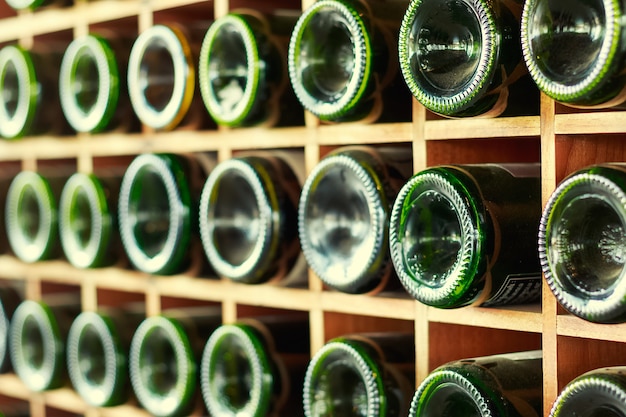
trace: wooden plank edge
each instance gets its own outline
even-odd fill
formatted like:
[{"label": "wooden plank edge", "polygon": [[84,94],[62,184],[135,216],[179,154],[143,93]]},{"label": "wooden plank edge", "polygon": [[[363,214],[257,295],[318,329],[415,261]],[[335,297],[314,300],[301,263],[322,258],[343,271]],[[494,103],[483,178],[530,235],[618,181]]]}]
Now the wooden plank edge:
[{"label": "wooden plank edge", "polygon": [[557,316],[557,327],[556,331],[558,336],[564,336],[600,340],[618,342],[626,342],[626,323],[612,324],[602,324],[589,322],[578,317],[568,314],[561,314]]},{"label": "wooden plank edge", "polygon": [[[460,309],[454,309],[450,310],[431,307],[427,309],[429,322],[435,322],[480,327],[536,333],[542,333],[542,317],[539,305],[525,306],[502,308],[464,307]],[[462,314],[458,313],[462,310]]]},{"label": "wooden plank edge", "polygon": [[426,140],[441,140],[464,139],[528,137],[539,137],[540,133],[540,116],[521,116],[517,117],[487,118],[451,119],[425,121],[424,134]]}]

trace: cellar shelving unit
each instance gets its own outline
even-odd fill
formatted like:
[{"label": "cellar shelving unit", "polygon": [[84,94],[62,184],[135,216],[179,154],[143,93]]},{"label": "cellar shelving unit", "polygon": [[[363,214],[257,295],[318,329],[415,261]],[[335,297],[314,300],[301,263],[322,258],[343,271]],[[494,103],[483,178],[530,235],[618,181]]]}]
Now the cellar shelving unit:
[{"label": "cellar shelving unit", "polygon": [[[311,332],[311,353],[317,351],[329,338],[350,332],[376,330],[414,332],[416,359],[416,385],[437,365],[459,358],[538,348],[543,348],[544,404],[543,416],[547,416],[552,402],[566,383],[580,373],[600,366],[626,364],[626,324],[602,325],[589,323],[564,313],[545,284],[541,304],[493,309],[476,307],[448,310],[427,307],[409,298],[407,294],[349,295],[326,290],[311,271],[305,288],[288,288],[277,285],[246,286],[221,279],[184,274],[168,277],[148,276],[123,265],[95,270],[77,270],[61,259],[27,265],[10,255],[0,255],[0,280],[23,286],[25,298],[40,299],[51,286],[61,284],[80,292],[83,310],[95,310],[113,294],[127,293],[146,300],[146,315],[157,315],[171,300],[218,303],[222,307],[223,322],[233,322],[239,317],[268,309],[308,312]],[[284,128],[216,129],[205,131],[144,132],[132,134],[114,133],[60,137],[43,136],[0,142],[0,160],[7,164],[18,163],[24,169],[36,169],[42,160],[75,159],[78,171],[90,172],[96,158],[136,155],[145,152],[212,152],[222,161],[240,150],[289,148],[302,153],[306,172],[310,171],[329,149],[352,144],[394,144],[407,147],[412,154],[414,171],[440,163],[521,162],[542,162],[543,203],[560,181],[575,169],[595,163],[626,160],[626,119],[620,111],[572,111],[542,96],[538,114],[533,116],[444,120],[431,114],[415,102],[406,102],[413,110],[410,120],[394,123],[324,125],[307,113],[303,126]],[[136,19],[139,32],[152,25],[154,14],[191,6],[207,12],[205,17],[220,16],[237,7],[253,7],[259,0],[104,0],[89,2],[78,0],[73,6],[30,12],[12,12],[4,3],[0,4],[0,44],[17,42],[28,48],[38,36],[59,31],[70,31],[75,36],[87,33],[93,23],[102,25],[122,19]],[[136,403],[105,409],[90,408],[69,386],[44,393],[31,393],[14,374],[0,375],[0,399],[12,398],[28,403],[32,417],[80,414],[90,416],[111,416],[148,415]],[[307,8],[315,0],[274,0],[264,3],[297,9]]]}]

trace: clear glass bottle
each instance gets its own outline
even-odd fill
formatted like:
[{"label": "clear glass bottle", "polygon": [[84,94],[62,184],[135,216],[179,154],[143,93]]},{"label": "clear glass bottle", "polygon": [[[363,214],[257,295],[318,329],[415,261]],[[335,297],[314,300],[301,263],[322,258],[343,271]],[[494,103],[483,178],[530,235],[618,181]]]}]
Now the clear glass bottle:
[{"label": "clear glass bottle", "polygon": [[[402,101],[405,90],[393,89],[393,99],[387,101],[384,97],[399,76],[397,61],[396,33],[405,5],[400,6],[394,2],[368,2],[356,0],[320,0],[315,2],[303,12],[296,25],[291,36],[288,53],[289,74],[292,86],[299,100],[306,109],[324,121],[355,121],[370,122],[378,120],[388,108],[393,110],[388,112],[398,119],[410,109],[410,100]],[[402,105],[393,106],[394,102]]]},{"label": "clear glass bottle", "polygon": [[199,307],[164,311],[161,315],[148,317],[138,327],[131,341],[129,363],[129,369],[132,387],[139,402],[148,412],[156,416],[178,416],[187,415],[195,405],[195,397],[199,394],[197,369],[204,345],[211,334],[221,323],[220,308]]},{"label": "clear glass bottle", "polygon": [[143,154],[136,157],[127,168],[120,187],[118,211],[120,233],[123,246],[132,264],[139,270],[147,273],[165,275],[180,272],[187,266],[190,260],[192,242],[199,239],[197,232],[197,204],[202,186],[206,179],[206,173],[196,158],[190,155],[158,154]]},{"label": "clear glass bottle", "polygon": [[626,164],[615,163],[587,167],[574,172],[564,179],[552,193],[544,209],[539,228],[539,256],[546,282],[560,304],[571,313],[586,320],[605,323],[626,321],[626,260],[624,256],[626,241]]},{"label": "clear glass bottle", "polygon": [[44,175],[33,171],[21,171],[12,181],[6,196],[5,221],[7,237],[13,253],[24,262],[34,262],[57,257],[61,252],[61,247],[58,240],[58,203],[62,189],[67,177],[63,176]]},{"label": "clear glass bottle", "polygon": [[412,171],[410,152],[400,148],[356,147],[339,148],[324,157],[313,169],[304,183],[299,204],[298,224],[301,246],[305,257],[312,270],[325,284],[339,291],[350,293],[372,293],[380,291],[393,281],[391,264],[389,260],[388,233],[390,211],[397,193]]},{"label": "clear glass bottle", "polygon": [[[181,23],[171,23],[169,24],[157,24],[147,29],[138,36],[132,46],[128,62],[127,83],[132,107],[139,120],[146,126],[155,130],[170,130],[181,126],[202,127],[208,118],[200,96],[196,92],[196,50],[201,41],[199,25],[194,24],[185,26]],[[207,28],[203,26],[202,35]]]},{"label": "clear glass bottle", "polygon": [[59,78],[60,103],[65,117],[73,129],[79,132],[97,132],[115,130],[127,131],[139,126],[133,114],[126,86],[127,60],[130,49],[130,43],[127,39],[107,33],[102,35],[94,33],[74,39],[65,50],[61,64]]},{"label": "clear glass bottle", "polygon": [[489,116],[494,117],[504,113],[525,114],[538,112],[539,94],[529,77],[521,53],[519,26],[521,1],[458,0],[412,0],[407,9],[401,26],[398,46],[401,71],[409,88],[418,101],[431,111],[447,117]]},{"label": "clear glass bottle", "polygon": [[469,164],[431,167],[415,174],[399,192],[391,213],[389,242],[394,268],[407,291],[422,303],[441,308],[453,308],[471,305],[490,306],[538,302],[541,292],[541,269],[537,259],[537,245],[536,234],[541,214],[540,164]]},{"label": "clear glass bottle", "polygon": [[13,315],[10,326],[9,345],[11,360],[16,374],[29,389],[36,392],[53,389],[65,385],[67,378],[65,355],[66,342],[69,329],[73,321],[80,311],[80,304],[77,296],[73,294],[56,294],[45,297],[42,301],[26,300],[20,303]]},{"label": "clear glass bottle", "polygon": [[6,139],[15,139],[25,136],[46,133],[57,135],[66,133],[70,130],[60,108],[58,86],[58,72],[62,55],[60,51],[56,52],[56,46],[48,45],[35,49],[28,50],[16,45],[8,45],[0,49],[0,136]]},{"label": "clear glass bottle", "polygon": [[95,312],[86,311],[79,314],[72,323],[67,337],[67,365],[69,377],[76,392],[90,405],[96,407],[108,407],[122,404],[127,401],[131,389],[128,374],[128,357],[131,339],[140,322],[144,319],[144,312],[135,306],[125,306],[120,308],[103,308]]},{"label": "clear glass bottle", "polygon": [[390,333],[375,333],[344,336],[328,341],[312,358],[306,372],[303,393],[305,417],[346,416],[375,417],[397,417],[406,415],[413,391],[415,377],[414,373],[415,353],[413,335]]},{"label": "clear glass bottle", "polygon": [[14,313],[19,304],[22,302],[22,296],[16,289],[9,285],[0,286],[0,373],[5,373],[13,370],[10,358],[9,340],[10,328],[10,323]]},{"label": "clear glass bottle", "polygon": [[237,9],[213,22],[205,36],[200,53],[198,74],[200,89],[204,103],[210,115],[218,124],[232,127],[260,125],[268,126],[302,123],[304,113],[289,86],[286,56],[286,44],[297,18],[296,14],[281,11],[271,14],[264,14],[248,9]]},{"label": "clear glass bottle", "polygon": [[621,1],[541,0],[525,0],[521,23],[522,45],[525,62],[533,79],[541,91],[555,100],[573,107],[592,108],[603,108],[620,105],[626,100],[626,77],[623,70],[626,51],[624,24],[625,5]]},{"label": "clear glass bottle", "polygon": [[301,188],[299,180],[289,163],[278,154],[259,153],[252,155],[235,157],[220,163],[209,174],[201,195],[199,209],[200,234],[205,253],[210,264],[217,274],[235,281],[247,283],[278,282],[289,275],[301,254],[297,231],[297,208]]},{"label": "clear glass bottle", "polygon": [[570,381],[559,394],[552,406],[549,417],[583,416],[596,417],[618,417],[626,415],[626,367],[622,366],[609,367],[591,370]]},{"label": "clear glass bottle", "polygon": [[250,417],[264,417],[270,415],[287,415],[295,417],[302,415],[302,400],[300,396],[305,370],[309,360],[309,328],[308,321],[297,315],[288,316],[266,316],[242,319],[233,324],[222,325],[209,337],[203,353],[200,370],[201,387],[204,401],[211,415],[226,417],[232,417],[244,415]]},{"label": "clear glass bottle", "polygon": [[59,204],[59,220],[60,242],[67,260],[77,268],[93,268],[111,265],[117,261],[121,253],[117,225],[117,201],[123,172],[110,172],[106,174],[102,173],[97,176],[93,174],[77,173],[73,174],[64,185]]},{"label": "clear glass bottle", "polygon": [[456,361],[445,364],[432,371],[418,387],[413,397],[409,413],[410,417],[426,416],[435,417],[461,416],[466,417],[542,417],[543,386],[542,379],[542,359],[541,350],[481,357]]}]

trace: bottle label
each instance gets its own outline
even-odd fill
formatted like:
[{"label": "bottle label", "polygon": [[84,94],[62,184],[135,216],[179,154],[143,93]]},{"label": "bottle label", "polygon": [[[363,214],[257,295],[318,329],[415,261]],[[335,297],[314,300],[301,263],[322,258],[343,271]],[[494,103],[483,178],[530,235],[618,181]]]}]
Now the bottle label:
[{"label": "bottle label", "polygon": [[506,277],[503,284],[497,292],[480,306],[488,307],[511,304],[519,304],[532,303],[537,301],[541,295],[541,290],[542,284],[541,275],[537,273],[528,273],[524,274],[511,274]]}]

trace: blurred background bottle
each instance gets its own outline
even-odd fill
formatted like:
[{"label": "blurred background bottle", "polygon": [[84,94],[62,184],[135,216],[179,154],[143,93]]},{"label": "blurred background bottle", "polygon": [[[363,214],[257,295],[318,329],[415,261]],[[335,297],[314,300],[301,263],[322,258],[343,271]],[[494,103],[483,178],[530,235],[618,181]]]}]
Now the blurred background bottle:
[{"label": "blurred background bottle", "polygon": [[356,0],[321,0],[314,3],[303,12],[297,23],[291,36],[288,53],[289,73],[292,86],[299,100],[306,109],[322,120],[339,122],[344,121],[409,120],[411,105],[406,89],[400,82],[397,60],[397,31],[406,4],[402,2],[368,2]]},{"label": "blurred background bottle", "polygon": [[302,416],[302,407],[301,388],[304,381],[304,372],[309,361],[309,326],[306,315],[291,314],[283,316],[267,316],[239,319],[236,323],[222,325],[209,337],[203,354],[200,371],[200,378],[203,397],[210,414],[215,416],[232,417],[243,415],[251,417],[264,417],[269,415]]},{"label": "blurred background bottle", "polygon": [[426,416],[433,417],[464,416],[484,416],[503,417],[507,416],[534,417],[542,416],[543,387],[542,378],[542,351],[530,351],[481,357],[450,362],[435,369],[418,387],[413,397],[409,413],[410,417]]},{"label": "blurred background bottle", "polygon": [[587,167],[574,172],[564,179],[552,193],[544,209],[539,231],[539,256],[546,282],[560,304],[571,313],[589,321],[600,322],[623,322],[626,318],[626,260],[624,256],[626,242],[626,164],[615,163]]},{"label": "blurred background bottle", "polygon": [[148,317],[138,327],[132,339],[130,349],[129,369],[132,387],[139,402],[148,412],[156,416],[182,416],[190,414],[199,399],[198,367],[205,343],[214,330],[221,324],[221,308],[206,306],[163,311],[161,315]]},{"label": "blurred background bottle", "polygon": [[299,204],[298,222],[300,241],[305,258],[313,271],[325,284],[339,291],[350,293],[372,293],[380,291],[393,281],[388,242],[389,213],[397,192],[412,172],[411,153],[401,148],[345,147],[339,148],[325,156],[313,169],[304,183]]},{"label": "blurred background bottle", "polygon": [[413,390],[415,378],[414,372],[415,354],[413,335],[396,333],[370,333],[344,336],[330,340],[314,355],[307,369],[304,385],[304,409],[306,417],[339,416],[347,415],[354,416],[379,416],[398,417],[406,415]]},{"label": "blurred background bottle", "polygon": [[218,124],[232,127],[261,125],[266,126],[303,124],[304,112],[297,100],[289,83],[286,57],[287,53],[287,42],[299,13],[280,9],[271,14],[265,14],[249,9],[236,9],[212,23],[204,38],[200,54],[198,73],[198,79],[203,100],[210,115]]},{"label": "blurred background bottle", "polygon": [[22,301],[23,297],[17,289],[10,285],[2,285],[0,288],[0,373],[5,373],[13,370],[10,357],[9,337],[10,331],[10,323],[16,309]]},{"label": "blurred background bottle", "polygon": [[625,35],[623,22],[624,6],[620,2],[600,1],[590,2],[558,0],[525,0],[521,22],[522,44],[525,62],[533,79],[540,90],[553,99],[569,106],[587,108],[603,108],[622,105],[626,97],[626,76],[624,72],[624,60],[626,56],[626,46],[623,39]]},{"label": "blurred background bottle", "polygon": [[14,313],[10,327],[9,344],[11,360],[16,374],[29,389],[37,392],[61,387],[68,382],[65,351],[68,332],[71,325],[75,318],[80,312],[80,301],[77,294],[67,294],[61,293],[47,295],[40,301],[26,300],[20,303]]},{"label": "blurred background bottle", "polygon": [[541,292],[541,269],[537,259],[537,245],[536,234],[541,214],[541,189],[539,164],[480,164],[466,165],[435,166],[418,172],[400,190],[391,214],[389,239],[394,268],[407,291],[422,303],[440,308],[453,308],[471,304],[487,306],[538,302]]},{"label": "blurred background bottle", "polygon": [[520,44],[520,26],[521,1],[513,0],[490,1],[412,0],[407,9],[400,30],[399,51],[400,67],[406,83],[413,94],[427,109],[448,117],[486,116],[494,117],[503,114],[538,114],[539,93],[530,78],[523,60]]},{"label": "blurred background bottle", "polygon": [[301,267],[298,272],[293,269],[301,255],[297,231],[297,208],[301,187],[301,181],[294,170],[294,163],[303,161],[290,160],[286,153],[256,152],[245,156],[237,156],[220,163],[211,171],[203,188],[199,208],[200,237],[209,262],[217,274],[235,281],[247,283],[276,282],[289,278],[302,282],[305,275]]}]

